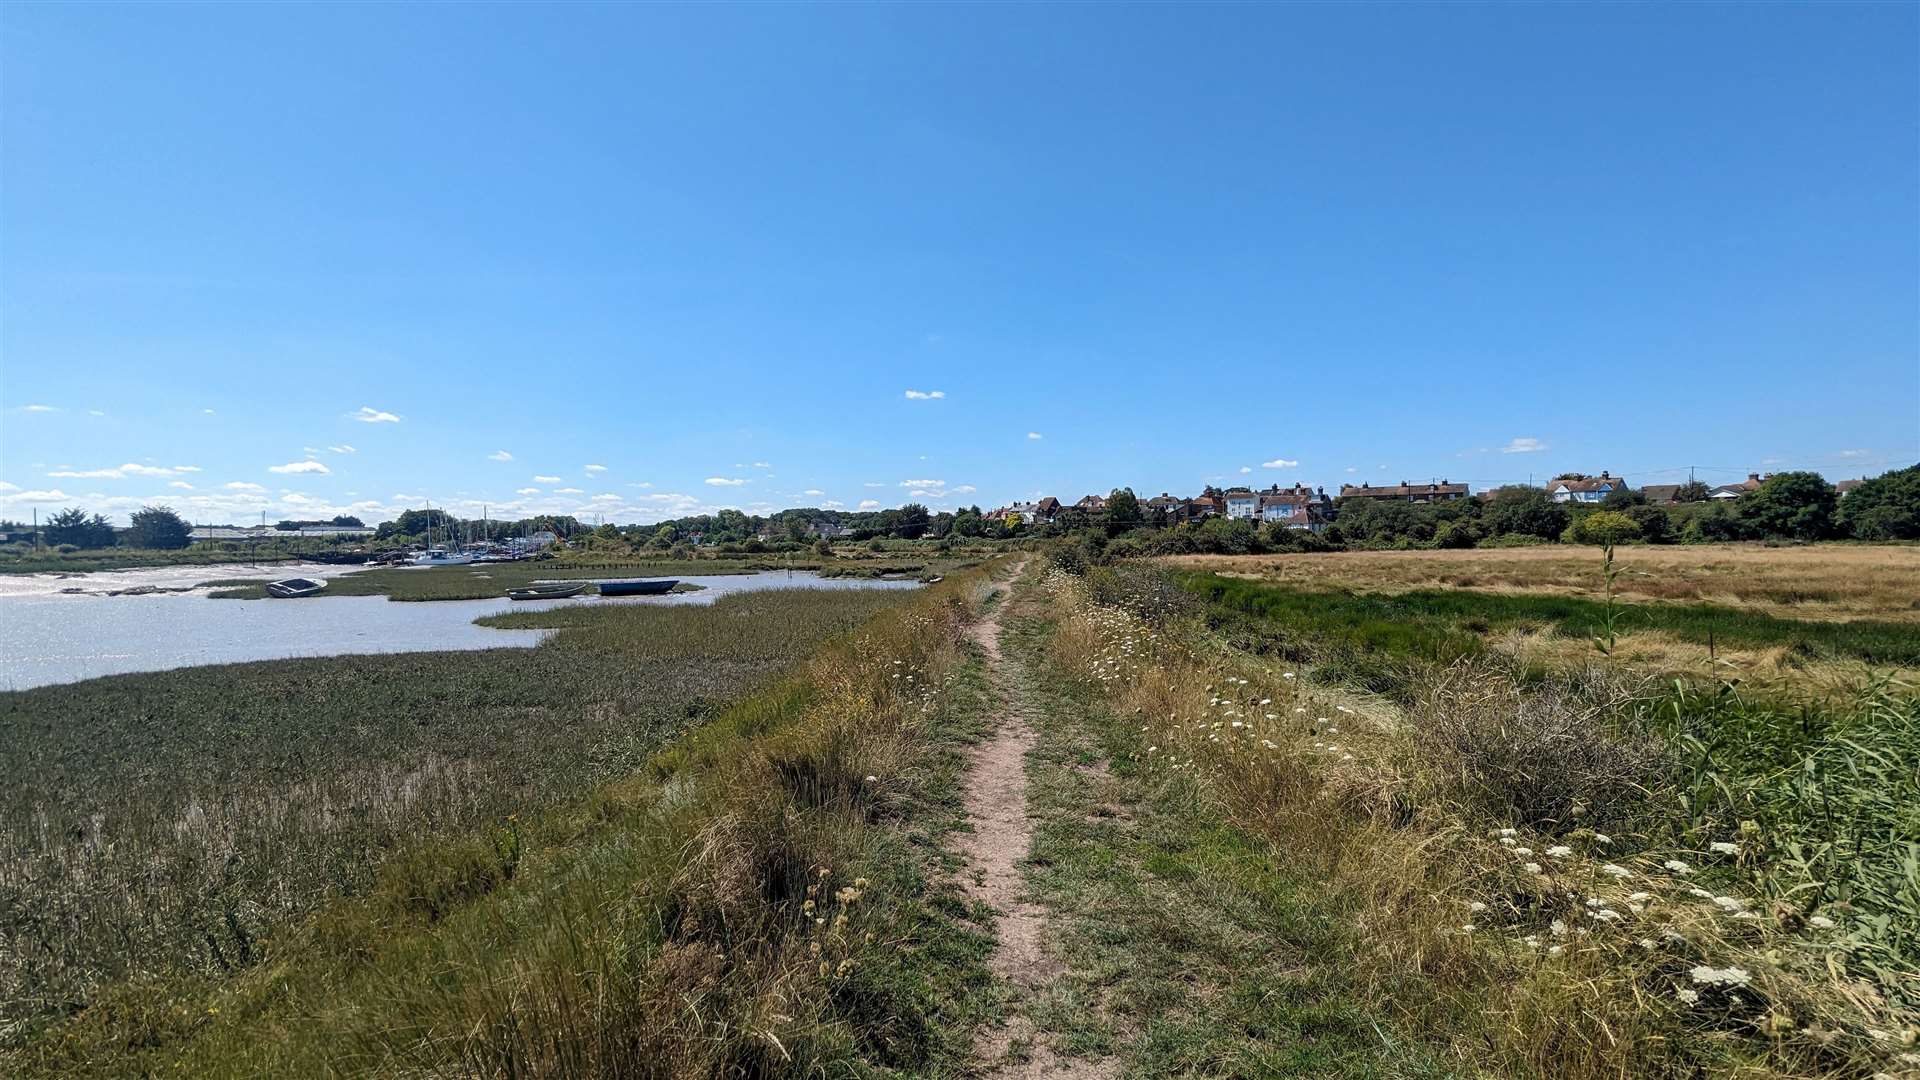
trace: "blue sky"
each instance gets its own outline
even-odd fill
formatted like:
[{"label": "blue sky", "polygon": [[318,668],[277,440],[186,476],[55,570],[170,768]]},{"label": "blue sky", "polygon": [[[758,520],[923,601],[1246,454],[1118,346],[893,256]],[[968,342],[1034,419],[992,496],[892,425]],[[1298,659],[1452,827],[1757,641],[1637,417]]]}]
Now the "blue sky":
[{"label": "blue sky", "polygon": [[77,504],[114,513],[164,500],[199,521],[389,513],[408,505],[574,512],[641,521],[722,506],[968,504],[1132,486],[1144,494],[1218,484],[1466,479],[1478,486],[1607,468],[1640,482],[1807,466],[1837,479],[1920,460],[1920,13],[1914,5],[737,6],[15,5],[0,7],[0,515]]}]

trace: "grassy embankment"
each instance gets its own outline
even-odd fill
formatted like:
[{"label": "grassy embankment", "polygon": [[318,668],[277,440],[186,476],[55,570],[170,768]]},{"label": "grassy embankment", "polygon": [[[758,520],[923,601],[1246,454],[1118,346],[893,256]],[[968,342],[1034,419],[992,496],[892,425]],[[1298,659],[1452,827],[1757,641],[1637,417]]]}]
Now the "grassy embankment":
[{"label": "grassy embankment", "polygon": [[[1796,700],[1713,690],[1709,677],[1665,689],[1613,658],[1551,671],[1526,670],[1495,650],[1453,644],[1494,630],[1494,616],[1539,608],[1487,608],[1485,594],[1427,595],[1415,606],[1195,576],[1196,598],[1159,575],[1095,573],[1089,582],[1059,578],[1053,660],[1139,725],[1117,752],[1150,773],[1193,780],[1197,804],[1221,807],[1235,826],[1261,836],[1280,873],[1306,884],[1301,904],[1349,931],[1341,968],[1364,1002],[1427,1033],[1456,1068],[1498,1075],[1586,1076],[1727,1074],[1848,1076],[1912,1070],[1920,978],[1920,703],[1909,687],[1863,684],[1851,699]],[[1832,628],[1739,620],[1738,633],[1803,635],[1816,649],[1899,649],[1889,630],[1834,636]],[[1584,612],[1553,608],[1575,633]]]},{"label": "grassy embankment", "polygon": [[98,548],[62,552],[54,548],[18,543],[0,546],[0,573],[77,573],[154,567],[267,563],[296,561],[303,556],[298,550],[275,546],[256,549],[215,550],[195,547],[180,549]]},{"label": "grassy embankment", "polygon": [[[10,842],[34,850],[83,898],[96,866],[146,899],[130,870],[155,861],[181,881],[149,911],[117,911],[113,887],[74,914],[98,920],[97,936],[46,924],[51,945],[130,938],[132,962],[79,989],[37,994],[83,1006],[18,1038],[0,1070],[31,1075],[143,1072],[215,1076],[454,1071],[509,1076],[799,1074],[833,1063],[926,1076],[965,1053],[960,1035],[989,1004],[976,984],[987,941],[940,878],[938,837],[955,824],[958,745],[984,708],[977,669],[959,645],[961,626],[979,599],[975,574],[917,593],[752,593],[705,608],[560,613],[569,629],[541,648],[510,653],[358,658],[325,673],[306,660],[228,669],[283,689],[244,699],[197,699],[194,679],[133,676],[7,697],[9,734],[34,757],[8,755],[63,817]],[[286,918],[218,961],[196,952],[203,931],[218,941],[232,916],[314,886],[302,864],[318,856],[321,877],[354,866],[312,918]],[[729,697],[809,641],[873,614],[783,679],[723,709],[700,707],[708,692]],[[97,801],[119,784],[128,805],[58,805],[61,774],[93,776]],[[9,875],[14,919],[35,919],[47,879],[38,871]],[[267,860],[250,896],[202,902],[202,887],[255,878],[254,858]],[[213,789],[266,764],[260,785],[222,798]],[[386,845],[378,864],[355,865],[353,849]],[[303,779],[289,795],[273,771]]]}]

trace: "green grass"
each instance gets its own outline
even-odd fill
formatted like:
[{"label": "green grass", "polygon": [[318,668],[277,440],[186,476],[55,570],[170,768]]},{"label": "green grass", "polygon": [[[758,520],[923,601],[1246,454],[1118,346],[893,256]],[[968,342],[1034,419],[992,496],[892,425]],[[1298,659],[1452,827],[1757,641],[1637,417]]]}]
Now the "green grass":
[{"label": "green grass", "polygon": [[294,561],[311,552],[295,547],[273,545],[260,548],[213,549],[199,546],[182,549],[153,549],[119,548],[83,549],[65,553],[52,548],[35,549],[30,544],[0,545],[0,574],[11,573],[85,572],[168,566]]},{"label": "green grass", "polygon": [[515,613],[514,625],[566,628],[539,648],[288,660],[118,676],[0,695],[0,933],[0,1025],[67,1014],[94,1000],[95,988],[141,971],[215,976],[256,963],[280,928],[335,896],[375,889],[382,861],[427,836],[462,836],[485,822],[578,798],[597,784],[636,772],[665,741],[706,719],[830,637],[901,601],[902,592],[813,591],[741,593],[709,606],[651,607],[643,605]]},{"label": "green grass", "polygon": [[1032,618],[1012,621],[1004,642],[1026,671],[1023,684],[1041,738],[1028,763],[1036,828],[1030,860],[1032,888],[1055,920],[1058,952],[1069,970],[1033,1005],[1032,1016],[1063,1050],[1087,1056],[1119,1056],[1127,1076],[1359,1077],[1440,1075],[1416,1041],[1398,1032],[1345,981],[1343,960],[1351,947],[1333,913],[1313,904],[1265,839],[1232,826],[1190,777],[1154,776],[1139,769],[1139,725],[1117,716],[1077,683],[1059,678],[1043,666],[1050,625]]},{"label": "green grass", "polygon": [[[1544,626],[1557,635],[1579,638],[1591,637],[1603,624],[1607,610],[1603,601],[1561,596],[1492,594],[1460,590],[1419,590],[1394,594],[1360,594],[1339,590],[1305,590],[1204,573],[1179,574],[1182,585],[1211,602],[1221,614],[1253,616],[1273,647],[1302,659],[1339,655],[1387,660],[1448,662],[1480,652],[1487,632],[1519,626]],[[1877,621],[1821,622],[1797,620],[1710,604],[1639,603],[1622,607],[1617,622],[1622,635],[1654,629],[1697,644],[1714,643],[1732,648],[1783,646],[1817,657],[1856,659],[1879,665],[1920,666],[1920,626]]]}]

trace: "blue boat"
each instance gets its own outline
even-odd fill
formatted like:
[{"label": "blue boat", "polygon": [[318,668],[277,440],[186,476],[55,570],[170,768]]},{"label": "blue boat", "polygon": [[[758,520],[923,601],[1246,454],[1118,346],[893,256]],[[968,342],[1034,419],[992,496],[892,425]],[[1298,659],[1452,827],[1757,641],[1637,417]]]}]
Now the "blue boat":
[{"label": "blue boat", "polygon": [[602,596],[620,596],[653,595],[668,593],[678,583],[677,579],[657,579],[653,580],[636,580],[599,582],[599,591]]}]

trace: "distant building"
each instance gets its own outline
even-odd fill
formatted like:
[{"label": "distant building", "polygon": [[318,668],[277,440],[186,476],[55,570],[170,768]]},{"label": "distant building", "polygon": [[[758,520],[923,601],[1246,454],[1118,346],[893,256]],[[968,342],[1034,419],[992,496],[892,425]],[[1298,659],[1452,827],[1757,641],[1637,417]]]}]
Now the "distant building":
[{"label": "distant building", "polygon": [[1772,477],[1770,473],[1764,476],[1758,473],[1749,473],[1746,481],[1714,487],[1710,490],[1709,498],[1716,500],[1730,500],[1737,499],[1756,490]]},{"label": "distant building", "polygon": [[1628,485],[1624,478],[1612,476],[1609,472],[1604,471],[1596,477],[1583,474],[1567,474],[1557,477],[1548,484],[1546,489],[1553,501],[1559,503],[1597,504],[1616,491],[1628,490]]},{"label": "distant building", "polygon": [[1360,485],[1343,485],[1339,494],[1340,499],[1371,499],[1423,503],[1449,501],[1468,497],[1470,487],[1466,484],[1454,484],[1443,478],[1439,483],[1411,484],[1403,480],[1399,485],[1376,487],[1364,482]]},{"label": "distant building", "polygon": [[1163,515],[1168,522],[1182,521],[1186,516],[1186,501],[1162,492],[1160,495],[1147,499],[1144,504],[1146,511],[1151,514],[1156,512]]},{"label": "distant building", "polygon": [[1644,485],[1640,490],[1643,497],[1652,505],[1676,505],[1679,501],[1677,495],[1687,485],[1677,484]]},{"label": "distant building", "polygon": [[1312,489],[1297,484],[1289,489],[1273,487],[1259,496],[1259,518],[1264,522],[1278,524],[1284,527],[1317,531],[1324,529],[1331,519],[1331,501],[1323,489]]},{"label": "distant building", "polygon": [[1107,500],[1102,496],[1091,494],[1084,497],[1073,505],[1073,509],[1092,515],[1104,514],[1107,507]]},{"label": "distant building", "polygon": [[1837,495],[1843,498],[1864,483],[1864,479],[1841,480],[1833,485]]},{"label": "distant building", "polygon": [[1235,488],[1224,492],[1225,514],[1229,520],[1256,520],[1259,516],[1260,496],[1249,489]]}]

